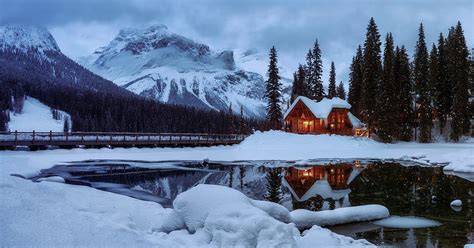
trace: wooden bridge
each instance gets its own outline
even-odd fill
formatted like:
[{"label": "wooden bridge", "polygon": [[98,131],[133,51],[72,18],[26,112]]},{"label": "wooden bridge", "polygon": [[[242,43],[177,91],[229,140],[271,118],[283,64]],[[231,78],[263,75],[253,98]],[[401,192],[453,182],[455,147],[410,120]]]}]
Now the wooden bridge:
[{"label": "wooden bridge", "polygon": [[71,132],[67,133],[61,132],[20,132],[16,131],[14,132],[0,132],[0,149],[14,149],[18,147],[28,147],[32,150],[41,149],[52,147],[68,148],[81,147],[89,148],[106,147],[183,147],[227,145],[238,144],[247,137],[247,135],[237,134],[213,134],[191,133],[133,133],[111,132]]}]

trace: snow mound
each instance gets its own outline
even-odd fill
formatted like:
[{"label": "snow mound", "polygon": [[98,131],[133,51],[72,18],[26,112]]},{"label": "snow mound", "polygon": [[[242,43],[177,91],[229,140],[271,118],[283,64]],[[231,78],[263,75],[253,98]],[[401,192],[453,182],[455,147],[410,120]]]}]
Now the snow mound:
[{"label": "snow mound", "polygon": [[325,248],[332,247],[377,247],[365,240],[355,240],[349,237],[348,237],[334,233],[327,229],[317,226],[313,226],[312,228],[303,232],[303,237],[297,240],[297,247],[308,247],[306,248],[314,247],[327,247]]},{"label": "snow mound", "polygon": [[173,203],[174,210],[183,220],[188,230],[198,236],[205,236],[211,246],[229,247],[234,246],[248,247],[263,246],[275,247],[276,246],[295,246],[295,241],[294,237],[299,234],[292,224],[285,224],[273,218],[272,216],[277,216],[283,219],[289,219],[289,213],[285,208],[275,203],[256,201],[251,200],[239,191],[224,186],[210,185],[199,185],[180,194]]},{"label": "snow mound", "polygon": [[457,207],[461,207],[462,205],[462,201],[458,199],[454,200],[450,203],[450,206]]},{"label": "snow mound", "polygon": [[50,107],[45,105],[36,99],[29,96],[24,102],[23,110],[22,113],[16,113],[10,114],[10,121],[8,125],[10,131],[21,131],[30,132],[34,130],[37,131],[45,131],[62,132],[64,125],[64,121],[67,116],[69,120],[71,120],[70,115],[62,111],[59,111],[61,118],[60,120],[53,119]]},{"label": "snow mound", "polygon": [[423,228],[434,227],[442,225],[441,223],[437,221],[419,217],[411,216],[391,216],[389,217],[381,220],[375,221],[373,223],[380,226],[392,228],[401,228],[405,229],[414,228]]},{"label": "snow mound", "polygon": [[372,204],[370,205],[364,205],[360,206],[339,208],[334,210],[330,210],[318,211],[316,212],[303,209],[298,209],[290,212],[291,220],[295,223],[297,227],[301,229],[308,228],[315,225],[326,226],[342,224],[361,221],[367,221],[385,218],[389,216],[389,210],[385,207],[381,205]]}]

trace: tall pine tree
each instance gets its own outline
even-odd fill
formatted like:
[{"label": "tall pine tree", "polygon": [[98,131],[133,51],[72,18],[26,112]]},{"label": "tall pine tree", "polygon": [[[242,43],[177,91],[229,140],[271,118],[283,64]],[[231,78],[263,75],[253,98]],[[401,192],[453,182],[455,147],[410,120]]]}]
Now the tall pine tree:
[{"label": "tall pine tree", "polygon": [[344,86],[342,81],[340,81],[339,85],[337,87],[337,97],[338,97],[344,100],[346,99],[346,94]]},{"label": "tall pine tree", "polygon": [[267,106],[267,120],[269,124],[272,129],[277,130],[281,128],[282,116],[282,111],[280,105],[282,101],[281,85],[278,67],[277,62],[277,52],[275,47],[271,47],[269,54],[270,60],[267,74],[268,78],[266,82],[266,93],[265,95],[268,101]]},{"label": "tall pine tree", "polygon": [[437,115],[440,130],[440,134],[443,134],[443,130],[446,124],[447,119],[450,113],[452,104],[452,90],[451,83],[448,77],[448,69],[446,53],[446,48],[445,39],[442,33],[440,33],[437,50],[438,54],[438,78],[436,82],[435,89],[436,93],[432,96],[437,99],[434,100],[435,105],[434,105]]},{"label": "tall pine tree", "polygon": [[307,70],[301,65],[299,65],[297,72],[294,73],[294,76],[292,90],[291,102],[292,102],[299,96],[307,96],[306,93],[305,81]]},{"label": "tall pine tree", "polygon": [[330,98],[330,99],[337,96],[336,85],[336,75],[334,62],[331,62],[331,66],[329,76],[328,94],[328,98]]},{"label": "tall pine tree", "polygon": [[380,35],[376,24],[374,18],[371,18],[367,28],[366,39],[364,43],[363,68],[363,82],[362,107],[362,116],[370,131],[376,123],[378,119],[377,114],[377,110],[378,88],[380,81],[382,67],[381,60],[381,46]]},{"label": "tall pine tree", "polygon": [[437,48],[435,44],[433,44],[432,47],[429,57],[429,81],[430,95],[431,105],[433,110],[436,110],[437,102],[436,102],[438,98],[436,97],[438,90],[437,90],[439,75],[439,64],[438,57],[439,57]]},{"label": "tall pine tree", "polygon": [[382,79],[380,82],[379,92],[378,107],[378,128],[377,133],[381,139],[385,142],[391,142],[393,138],[395,131],[395,109],[394,107],[397,101],[393,82],[394,76],[393,69],[393,65],[395,57],[394,50],[394,44],[392,34],[388,33],[385,40],[384,57],[383,62]]},{"label": "tall pine tree", "polygon": [[425,41],[425,38],[423,24],[420,24],[419,31],[419,35],[417,43],[415,48],[414,67],[415,93],[416,91],[416,111],[419,129],[419,142],[426,143],[431,141],[432,115],[430,95],[429,73],[428,68],[429,68],[428,61],[428,53]]},{"label": "tall pine tree", "polygon": [[350,66],[348,102],[350,103],[352,107],[351,112],[355,115],[360,118],[360,114],[362,107],[362,98],[363,76],[363,58],[362,49],[359,44],[355,57],[353,57],[351,66]]},{"label": "tall pine tree", "polygon": [[312,51],[312,56],[313,60],[311,64],[311,69],[308,69],[311,75],[313,81],[307,86],[310,88],[309,93],[311,99],[319,101],[324,97],[324,90],[322,78],[323,71],[321,51],[319,45],[318,41],[316,38]]},{"label": "tall pine tree", "polygon": [[462,134],[467,134],[470,128],[469,101],[469,71],[468,50],[467,48],[463,30],[460,22],[459,21],[448,37],[448,63],[451,69],[449,76],[453,87],[453,102],[451,114],[452,116],[451,131],[450,138],[458,142]]},{"label": "tall pine tree", "polygon": [[397,128],[397,138],[402,141],[411,141],[413,134],[413,106],[412,85],[410,67],[410,63],[408,55],[404,46],[403,45],[400,49],[396,48],[396,56],[394,68],[394,82],[396,89],[394,94],[398,95],[397,100],[395,117]]}]

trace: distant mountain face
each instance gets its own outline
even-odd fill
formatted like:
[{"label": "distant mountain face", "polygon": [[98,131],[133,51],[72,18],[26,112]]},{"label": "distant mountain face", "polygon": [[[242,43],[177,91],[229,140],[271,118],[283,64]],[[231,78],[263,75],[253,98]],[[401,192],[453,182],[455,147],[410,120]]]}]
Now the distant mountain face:
[{"label": "distant mountain face", "polygon": [[20,25],[4,25],[0,27],[0,50],[9,50],[17,52],[26,53],[30,51],[34,51],[43,56],[46,52],[61,52],[56,42],[52,36],[45,28],[41,27],[28,26]]},{"label": "distant mountain face", "polygon": [[[95,73],[134,93],[166,103],[185,105],[208,109],[227,111],[232,106],[234,112],[239,113],[241,105],[245,115],[253,117],[263,117],[265,113],[264,86],[264,78],[259,71],[243,69],[236,65],[233,51],[216,52],[211,50],[208,46],[171,32],[163,25],[154,25],[144,29],[130,29],[122,30],[107,46],[99,48],[90,56],[80,59],[79,62]],[[251,65],[248,60],[242,63],[239,56],[239,64]]]},{"label": "distant mountain face", "polygon": [[37,87],[52,87],[56,85],[66,85],[71,87],[111,93],[129,95],[130,93],[117,86],[113,83],[98,76],[81,66],[63,54],[51,34],[44,27],[17,25],[4,25],[0,27],[0,80],[11,80],[27,82],[37,82]]}]

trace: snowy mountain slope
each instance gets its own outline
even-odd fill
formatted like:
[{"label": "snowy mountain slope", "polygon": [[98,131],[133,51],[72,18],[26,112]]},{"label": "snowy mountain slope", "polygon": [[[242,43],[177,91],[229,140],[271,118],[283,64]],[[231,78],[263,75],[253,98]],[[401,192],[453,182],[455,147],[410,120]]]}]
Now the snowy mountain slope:
[{"label": "snowy mountain slope", "polygon": [[42,27],[38,27],[22,25],[4,25],[0,27],[0,50],[5,50],[10,49],[15,51],[27,53],[29,50],[33,50],[42,55],[47,51],[52,52],[61,52],[56,42],[48,30]]},{"label": "snowy mountain slope", "polygon": [[70,115],[62,111],[59,111],[59,120],[54,119],[50,108],[39,101],[29,96],[24,102],[23,109],[21,113],[10,113],[10,120],[8,123],[8,127],[10,131],[21,131],[30,132],[34,130],[37,131],[44,131],[63,132],[64,122],[66,119],[71,120]]},{"label": "snowy mountain slope", "polygon": [[107,46],[99,48],[90,56],[80,59],[80,63],[92,71],[137,94],[168,103],[186,105],[203,108],[227,111],[231,105],[237,114],[243,106],[245,116],[262,117],[265,113],[264,88],[264,77],[257,72],[252,72],[239,68],[234,61],[234,55],[232,51],[224,51],[220,52],[212,51],[208,46],[171,32],[165,25],[154,25],[143,29],[126,29],[121,31]]}]

